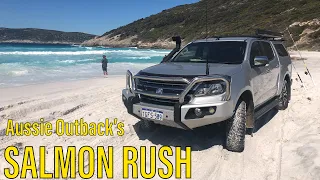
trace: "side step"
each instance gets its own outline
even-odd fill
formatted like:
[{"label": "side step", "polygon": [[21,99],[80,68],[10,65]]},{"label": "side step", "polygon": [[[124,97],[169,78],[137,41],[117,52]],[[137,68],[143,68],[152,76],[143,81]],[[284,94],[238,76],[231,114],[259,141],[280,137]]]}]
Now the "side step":
[{"label": "side step", "polygon": [[268,112],[279,104],[278,97],[275,97],[273,98],[266,103],[259,107],[260,108],[255,109],[254,115],[254,119],[256,120],[258,119]]}]

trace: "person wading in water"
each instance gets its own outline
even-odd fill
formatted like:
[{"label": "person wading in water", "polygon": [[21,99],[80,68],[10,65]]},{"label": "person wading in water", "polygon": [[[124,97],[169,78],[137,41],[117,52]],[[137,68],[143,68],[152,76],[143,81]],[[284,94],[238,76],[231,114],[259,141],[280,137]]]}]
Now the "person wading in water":
[{"label": "person wading in water", "polygon": [[108,61],[108,60],[104,54],[103,57],[103,58],[101,62],[102,64],[102,68],[104,75],[104,76],[108,75],[107,69]]}]

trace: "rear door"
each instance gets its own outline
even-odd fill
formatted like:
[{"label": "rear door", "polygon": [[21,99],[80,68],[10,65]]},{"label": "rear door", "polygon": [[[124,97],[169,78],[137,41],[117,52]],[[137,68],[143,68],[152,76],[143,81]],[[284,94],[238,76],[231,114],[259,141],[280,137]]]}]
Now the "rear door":
[{"label": "rear door", "polygon": [[[278,82],[280,82],[284,79],[286,74],[289,73],[289,74],[291,78],[292,68],[292,63],[289,55],[286,49],[282,43],[280,42],[273,42],[274,47],[278,55],[280,67],[280,72],[279,79],[282,80]],[[282,88],[282,84],[279,84],[278,91],[278,96],[280,93]]]}]

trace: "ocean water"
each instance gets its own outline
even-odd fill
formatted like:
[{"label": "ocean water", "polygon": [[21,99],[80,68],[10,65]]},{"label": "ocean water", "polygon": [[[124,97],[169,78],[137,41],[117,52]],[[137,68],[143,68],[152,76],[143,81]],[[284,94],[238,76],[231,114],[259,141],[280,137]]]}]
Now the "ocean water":
[{"label": "ocean water", "polygon": [[30,44],[0,44],[0,87],[21,86],[21,85],[34,84],[45,82],[63,81],[85,79],[102,76],[103,75],[100,61],[102,60],[102,55],[106,55],[109,61],[108,68],[109,75],[125,75],[126,71],[130,70],[135,73],[142,69],[160,62],[164,56],[170,52],[169,50],[164,50],[128,48],[87,47],[68,45],[52,45]]}]

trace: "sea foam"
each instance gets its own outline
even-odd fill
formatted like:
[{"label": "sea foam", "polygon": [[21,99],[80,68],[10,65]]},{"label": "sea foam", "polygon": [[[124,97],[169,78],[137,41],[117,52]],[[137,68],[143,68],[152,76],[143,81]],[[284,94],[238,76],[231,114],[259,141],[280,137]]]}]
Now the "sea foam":
[{"label": "sea foam", "polygon": [[146,51],[126,50],[94,50],[90,51],[62,51],[58,52],[54,51],[32,51],[24,52],[20,51],[8,52],[0,52],[0,55],[93,55],[112,54],[125,55],[140,56],[144,57],[145,56],[163,56],[169,53],[167,52],[158,51],[152,50]]},{"label": "sea foam", "polygon": [[100,76],[102,75],[101,61],[102,55],[106,55],[109,61],[108,68],[108,73],[111,75],[125,75],[127,70],[136,73],[145,68],[159,63],[165,55],[169,53],[169,50],[144,49],[139,49],[134,47],[130,48],[119,48],[97,47],[68,46],[42,45],[32,46],[34,45],[9,45],[11,46],[0,45],[0,87],[9,86],[13,86],[45,82],[59,81],[83,79]]}]

